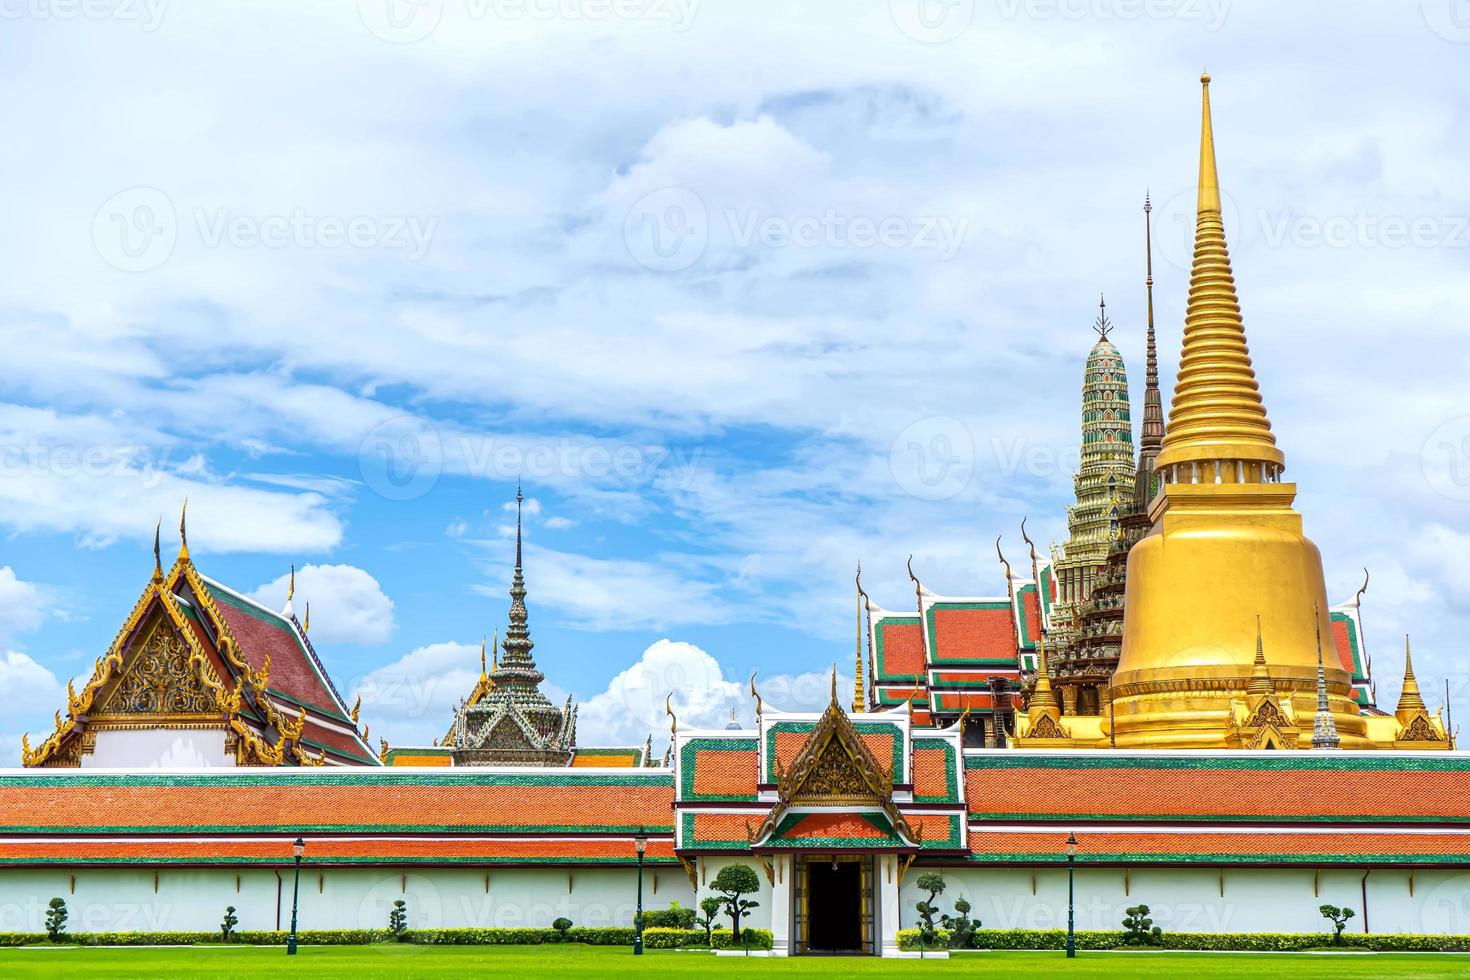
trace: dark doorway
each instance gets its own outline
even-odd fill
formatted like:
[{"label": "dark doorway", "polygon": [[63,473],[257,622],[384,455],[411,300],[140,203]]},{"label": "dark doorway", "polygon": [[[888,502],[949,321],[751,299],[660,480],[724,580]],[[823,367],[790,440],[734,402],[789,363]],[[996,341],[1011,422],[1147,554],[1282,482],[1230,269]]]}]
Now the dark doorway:
[{"label": "dark doorway", "polygon": [[862,941],[861,928],[861,868],[858,862],[844,861],[836,863],[814,860],[807,864],[808,879],[807,904],[809,931],[807,950],[811,952],[861,952]]}]

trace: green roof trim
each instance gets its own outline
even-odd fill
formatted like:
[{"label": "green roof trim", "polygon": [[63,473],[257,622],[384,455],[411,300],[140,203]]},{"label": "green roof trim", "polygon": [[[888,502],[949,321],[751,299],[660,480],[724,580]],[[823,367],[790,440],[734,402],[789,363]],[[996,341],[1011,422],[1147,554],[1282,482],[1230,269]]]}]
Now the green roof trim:
[{"label": "green roof trim", "polygon": [[[890,626],[911,626],[917,628],[921,625],[918,615],[888,615],[881,617],[875,625],[875,653],[878,677],[874,679],[914,683],[914,674],[898,674],[889,672],[886,666],[885,639],[885,629]],[[927,655],[921,635],[920,651]]]},{"label": "green roof trim", "polygon": [[1186,770],[1247,770],[1271,772],[1309,770],[1390,772],[1401,771],[1450,771],[1470,774],[1470,756],[1457,758],[1451,753],[1402,756],[1363,755],[1259,752],[1248,756],[1201,756],[1129,755],[1112,752],[1097,752],[1087,755],[999,753],[965,757],[966,770],[1004,769],[1081,770],[1115,769]]},{"label": "green roof trim", "polygon": [[960,793],[955,748],[948,739],[928,739],[914,738],[913,743],[913,751],[916,756],[920,752],[942,751],[944,756],[946,791],[942,796],[915,794],[915,802],[924,803],[960,803]]},{"label": "green roof trim", "polygon": [[[904,738],[902,729],[897,723],[854,721],[852,726],[860,735],[869,734],[890,735],[892,739],[891,766],[892,780],[897,783],[908,783],[904,754]],[[776,740],[778,733],[792,733],[809,735],[816,728],[816,722],[794,722],[785,721],[772,724],[766,733],[766,768],[768,772],[775,772]]]},{"label": "green roof trim", "polygon": [[[1170,865],[1202,864],[1215,865],[1303,865],[1317,867],[1332,865],[1347,865],[1353,867],[1407,865],[1430,866],[1450,865],[1459,866],[1470,865],[1470,855],[1422,854],[1357,854],[1340,856],[1327,854],[1285,854],[1263,853],[1241,854],[1180,854],[1137,852],[1077,854],[1077,864],[1147,864]],[[1034,863],[1056,866],[1064,858],[1054,853],[1039,852],[974,853],[965,860],[981,864]]]},{"label": "green roof trim", "polygon": [[1012,616],[1011,605],[1008,600],[996,600],[963,602],[945,601],[937,602],[929,606],[925,611],[926,628],[926,655],[933,669],[941,670],[945,667],[987,667],[1016,668],[1015,656],[996,658],[953,657],[941,658],[938,651],[936,612],[941,610],[950,611],[998,611]]}]

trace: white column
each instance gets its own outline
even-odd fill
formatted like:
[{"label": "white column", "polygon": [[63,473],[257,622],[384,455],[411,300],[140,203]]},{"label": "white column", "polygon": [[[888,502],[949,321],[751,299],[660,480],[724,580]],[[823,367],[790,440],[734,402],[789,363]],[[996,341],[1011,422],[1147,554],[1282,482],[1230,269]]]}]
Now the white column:
[{"label": "white column", "polygon": [[771,889],[771,898],[770,921],[773,938],[773,955],[782,956],[790,955],[791,901],[793,885],[793,863],[791,855],[779,854],[773,856],[773,868],[774,878]]},{"label": "white column", "polygon": [[880,855],[875,894],[878,927],[880,940],[879,947],[881,956],[896,956],[899,951],[897,933],[900,927],[900,911],[898,869],[899,856],[892,854]]}]

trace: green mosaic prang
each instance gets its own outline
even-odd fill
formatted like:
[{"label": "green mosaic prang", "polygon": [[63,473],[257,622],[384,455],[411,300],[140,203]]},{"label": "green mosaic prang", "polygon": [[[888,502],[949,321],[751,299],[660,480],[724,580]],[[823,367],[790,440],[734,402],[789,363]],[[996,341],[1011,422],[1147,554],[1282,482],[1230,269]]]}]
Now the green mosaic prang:
[{"label": "green mosaic prang", "polygon": [[[700,751],[723,751],[759,753],[759,740],[755,737],[737,738],[692,738],[680,747],[680,772],[679,797],[681,801],[716,802],[744,802],[757,800],[757,794],[697,794],[694,790],[696,753]],[[757,780],[759,771],[757,767]]]},{"label": "green mosaic prang", "polygon": [[[906,768],[904,764],[904,741],[902,729],[893,722],[871,722],[857,721],[852,723],[855,730],[860,734],[892,734],[892,780],[897,783],[908,783]],[[768,772],[775,772],[776,735],[780,733],[810,734],[816,727],[816,722],[777,722],[766,732],[766,767]]]},{"label": "green mosaic prang", "polygon": [[942,796],[925,795],[915,794],[915,802],[924,803],[960,803],[960,796],[957,761],[954,747],[948,740],[934,739],[913,739],[913,750],[916,754],[921,751],[943,751],[946,776],[946,793]]},{"label": "green mosaic prang", "polygon": [[[891,625],[920,627],[920,621],[916,613],[915,615],[888,615],[881,618],[874,629],[875,637],[875,653],[878,677],[874,680],[888,680],[901,682],[912,678],[912,674],[892,674],[886,669],[885,648],[885,627]],[[921,651],[924,645],[921,635]]]}]

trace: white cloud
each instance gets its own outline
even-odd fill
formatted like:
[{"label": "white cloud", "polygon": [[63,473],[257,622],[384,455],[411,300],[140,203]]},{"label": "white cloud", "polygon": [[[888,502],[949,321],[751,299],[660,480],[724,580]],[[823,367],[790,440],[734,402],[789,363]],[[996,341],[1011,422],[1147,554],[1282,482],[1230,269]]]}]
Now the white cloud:
[{"label": "white cloud", "polygon": [[559,530],[569,529],[575,526],[577,522],[571,519],[561,516],[554,516],[547,519],[544,524],[548,529]]},{"label": "white cloud", "polygon": [[471,692],[480,674],[480,648],[478,644],[442,642],[418,648],[392,663],[376,669],[359,679],[350,680],[346,687],[363,700],[362,718],[380,735],[396,745],[429,745],[433,739],[441,738],[450,726],[454,705]]},{"label": "white cloud", "polygon": [[[702,648],[686,642],[662,639],[648,647],[634,664],[614,677],[606,689],[580,702],[577,741],[584,746],[641,744],[651,733],[657,746],[667,742],[668,721],[664,698],[672,694],[672,706],[681,728],[724,729],[733,715],[745,728],[754,725],[754,699],[749,695],[748,679],[727,679],[720,663]],[[820,711],[831,701],[831,674],[809,673],[795,675],[783,674],[757,679],[757,688],[768,707],[785,711]],[[838,697],[842,704],[851,699],[852,677],[838,674]]]},{"label": "white cloud", "polygon": [[47,604],[41,589],[31,583],[20,580],[10,566],[0,567],[0,643],[17,633],[37,628],[44,618]]},{"label": "white cloud", "polygon": [[[394,603],[382,590],[377,580],[363,569],[348,565],[319,565],[307,564],[296,570],[296,591],[294,603],[298,618],[304,616],[306,604],[311,603],[311,633],[313,642],[318,644],[347,643],[373,645],[387,642],[394,629]],[[287,598],[289,573],[255,589],[249,596],[271,608],[282,609]]]},{"label": "white cloud", "polygon": [[[11,728],[22,719],[30,719],[37,724],[44,724],[54,710],[66,708],[65,687],[52,672],[24,653],[8,651],[0,655],[0,719],[4,719],[0,733],[0,767],[19,764],[19,740],[21,732]],[[32,747],[37,745],[38,729],[32,731]]]}]

